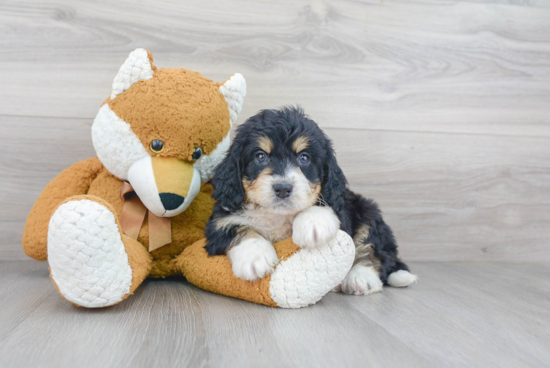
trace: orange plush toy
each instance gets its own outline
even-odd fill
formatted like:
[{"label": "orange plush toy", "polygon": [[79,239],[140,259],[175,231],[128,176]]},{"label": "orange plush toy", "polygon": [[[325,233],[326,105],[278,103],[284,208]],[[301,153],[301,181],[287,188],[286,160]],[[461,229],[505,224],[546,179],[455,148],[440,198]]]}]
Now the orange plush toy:
[{"label": "orange plush toy", "polygon": [[289,239],[274,245],[281,261],[272,274],[255,282],[242,281],[234,276],[228,259],[224,256],[209,257],[204,248],[203,232],[213,206],[209,181],[216,165],[225,157],[229,144],[229,131],[241,109],[247,86],[242,75],[236,74],[224,83],[215,83],[196,72],[183,69],[157,69],[149,52],[142,48],[132,52],[114,79],[111,95],[102,105],[92,127],[92,137],[97,156],[75,164],[58,175],[43,191],[29,214],[23,236],[23,247],[26,254],[34,259],[49,262],[52,281],[61,295],[75,305],[93,308],[113,305],[127,298],[148,277],[163,277],[183,274],[192,283],[204,289],[266,305],[290,308],[302,307],[314,303],[340,283],[351,267],[354,256],[354,246],[351,238],[342,232],[324,248],[310,250],[300,249]]}]

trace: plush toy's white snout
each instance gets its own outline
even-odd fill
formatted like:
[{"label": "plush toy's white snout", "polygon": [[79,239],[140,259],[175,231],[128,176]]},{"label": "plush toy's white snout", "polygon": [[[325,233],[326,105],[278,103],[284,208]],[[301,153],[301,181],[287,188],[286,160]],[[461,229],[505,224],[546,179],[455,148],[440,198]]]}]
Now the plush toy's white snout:
[{"label": "plush toy's white snout", "polygon": [[148,156],[139,160],[132,164],[128,172],[128,180],[145,207],[158,217],[173,217],[185,211],[200,191],[201,183],[200,173],[191,163],[171,157],[152,157]]}]

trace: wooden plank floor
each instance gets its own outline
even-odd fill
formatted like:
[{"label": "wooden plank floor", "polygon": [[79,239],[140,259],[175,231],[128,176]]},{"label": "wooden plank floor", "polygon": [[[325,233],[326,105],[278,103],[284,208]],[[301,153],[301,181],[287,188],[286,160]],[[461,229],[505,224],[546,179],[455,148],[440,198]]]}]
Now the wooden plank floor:
[{"label": "wooden plank floor", "polygon": [[395,367],[399,366],[438,367],[446,366],[479,367],[547,367],[550,357],[550,264],[472,263],[413,263],[412,268],[420,277],[419,282],[406,289],[386,288],[382,293],[364,297],[357,297],[331,293],[315,306],[299,310],[274,309],[209,293],[195,288],[181,279],[149,280],[133,296],[115,307],[97,310],[77,308],[60,297],[48,277],[47,264],[30,261],[3,262],[0,267],[0,367],[175,367],[276,367]]}]

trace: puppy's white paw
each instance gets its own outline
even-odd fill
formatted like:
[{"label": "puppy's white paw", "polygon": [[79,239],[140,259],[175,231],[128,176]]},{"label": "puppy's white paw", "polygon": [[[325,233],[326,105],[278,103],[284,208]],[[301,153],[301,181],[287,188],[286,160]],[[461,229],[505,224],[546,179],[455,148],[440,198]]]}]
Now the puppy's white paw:
[{"label": "puppy's white paw", "polygon": [[228,255],[232,264],[232,268],[234,275],[244,280],[250,281],[254,281],[272,273],[279,260],[273,245],[265,239],[261,238],[249,238],[236,245],[229,250]]},{"label": "puppy's white paw", "polygon": [[293,223],[293,233],[292,238],[295,244],[302,248],[312,248],[324,244],[326,244],[336,236],[340,226],[340,221],[332,209],[329,207],[314,206],[297,215]]},{"label": "puppy's white paw", "polygon": [[358,264],[353,267],[344,279],[341,285],[341,291],[347,294],[360,295],[366,295],[381,291],[383,286],[378,274],[373,267]]}]

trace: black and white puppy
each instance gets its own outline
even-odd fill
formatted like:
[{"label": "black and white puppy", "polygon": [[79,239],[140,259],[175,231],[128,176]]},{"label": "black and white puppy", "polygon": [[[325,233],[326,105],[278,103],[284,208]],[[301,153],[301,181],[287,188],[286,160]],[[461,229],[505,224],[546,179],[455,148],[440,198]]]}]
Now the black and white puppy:
[{"label": "black and white puppy", "polygon": [[353,267],[340,286],[341,291],[349,294],[364,295],[380,291],[384,283],[398,288],[407,286],[417,279],[397,256],[397,245],[390,227],[386,224],[376,203],[350,191],[345,177],[338,165],[331,142],[319,127],[301,109],[289,107],[278,110],[264,110],[249,119],[237,129],[237,133],[227,156],[216,169],[212,182],[214,187],[213,197],[217,202],[206,228],[207,250],[210,255],[227,254],[231,261],[234,275],[245,280],[255,280],[271,273],[279,260],[272,244],[291,236],[295,244],[300,247],[316,247],[333,239],[340,228],[353,238],[356,248],[356,255]]}]

